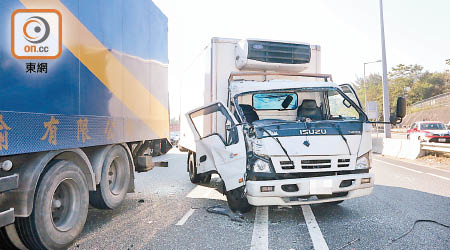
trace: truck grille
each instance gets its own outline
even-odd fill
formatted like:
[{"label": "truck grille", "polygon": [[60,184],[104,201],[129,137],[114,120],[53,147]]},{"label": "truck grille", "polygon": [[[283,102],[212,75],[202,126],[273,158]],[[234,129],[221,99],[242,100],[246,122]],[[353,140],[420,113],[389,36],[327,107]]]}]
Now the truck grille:
[{"label": "truck grille", "polygon": [[276,173],[310,173],[314,172],[337,171],[343,171],[348,170],[354,166],[356,161],[356,156],[344,155],[339,155],[335,156],[291,156],[291,159],[285,156],[272,156],[272,162]]},{"label": "truck grille", "polygon": [[293,162],[291,161],[280,161],[280,165],[282,169],[293,169],[295,168]]},{"label": "truck grille", "polygon": [[338,167],[349,167],[350,161],[350,159],[338,159]]},{"label": "truck grille", "polygon": [[311,52],[310,46],[305,44],[294,44],[274,42],[248,40],[248,59],[264,62],[274,63],[291,64],[305,64],[310,62]]},{"label": "truck grille", "polygon": [[318,160],[301,160],[301,167],[304,169],[318,169],[327,168],[331,168],[331,160],[329,159],[320,159]]}]

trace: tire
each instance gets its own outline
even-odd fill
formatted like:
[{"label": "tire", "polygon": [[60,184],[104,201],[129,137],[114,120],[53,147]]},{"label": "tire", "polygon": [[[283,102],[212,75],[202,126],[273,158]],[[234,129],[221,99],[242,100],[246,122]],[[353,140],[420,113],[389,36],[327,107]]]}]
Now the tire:
[{"label": "tire", "polygon": [[0,247],[1,249],[6,250],[14,250],[19,249],[14,246],[14,245],[10,240],[7,234],[6,229],[7,228],[4,227],[0,228],[0,241],[2,245]]},{"label": "tire", "polygon": [[14,223],[1,228],[0,229],[0,242],[4,242],[4,246],[0,249],[8,250],[21,249],[27,249],[27,248],[23,243],[20,238],[18,232]]},{"label": "tire", "polygon": [[96,208],[101,209],[113,209],[118,207],[123,201],[128,191],[128,187],[130,182],[130,170],[127,152],[125,150],[122,146],[116,145],[108,152],[103,163],[100,182],[97,186],[96,191],[91,191],[89,199],[91,205]]},{"label": "tire", "polygon": [[226,192],[227,201],[230,208],[233,212],[247,213],[248,212],[252,209],[252,205],[249,204],[247,199],[244,193],[244,186],[237,188]]},{"label": "tire", "polygon": [[34,198],[34,204],[32,212],[30,216],[25,218],[16,218],[15,226],[20,239],[28,249],[63,249],[71,245],[81,232],[85,223],[88,211],[89,192],[86,179],[81,169],[72,162],[63,160],[57,160],[50,163],[46,170],[42,175],[38,183]]},{"label": "tire", "polygon": [[210,183],[211,179],[211,174],[202,174],[201,177],[201,182],[205,184],[206,184]]},{"label": "tire", "polygon": [[197,184],[201,182],[202,180],[201,176],[198,174],[197,175],[197,171],[195,159],[195,153],[193,152],[189,152],[188,154],[188,158],[187,162],[189,175],[190,181],[195,184]]}]

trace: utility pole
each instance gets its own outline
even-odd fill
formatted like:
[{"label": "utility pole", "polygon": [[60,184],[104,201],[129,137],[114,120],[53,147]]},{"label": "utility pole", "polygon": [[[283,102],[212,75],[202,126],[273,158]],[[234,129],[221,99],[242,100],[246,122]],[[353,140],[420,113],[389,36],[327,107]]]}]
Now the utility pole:
[{"label": "utility pole", "polygon": [[[389,122],[390,118],[390,113],[389,92],[387,76],[387,69],[386,54],[385,43],[384,26],[383,7],[382,0],[379,1],[380,5],[380,19],[381,33],[382,55],[382,68],[383,78],[382,76],[383,84],[383,114],[384,120],[385,122]],[[384,124],[384,134],[385,138],[391,138],[391,125],[389,124]]]}]

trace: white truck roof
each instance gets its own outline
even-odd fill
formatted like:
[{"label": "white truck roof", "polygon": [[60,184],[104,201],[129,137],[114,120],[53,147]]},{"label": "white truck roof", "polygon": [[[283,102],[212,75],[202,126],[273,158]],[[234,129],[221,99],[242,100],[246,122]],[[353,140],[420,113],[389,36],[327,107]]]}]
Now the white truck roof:
[{"label": "white truck roof", "polygon": [[239,81],[231,81],[229,87],[231,96],[234,96],[238,94],[248,92],[261,90],[262,91],[266,90],[287,89],[303,88],[322,87],[331,87],[338,88],[337,84],[333,82],[317,81],[303,81],[281,80],[272,80],[266,81],[260,82],[262,81],[255,81],[241,80]]}]

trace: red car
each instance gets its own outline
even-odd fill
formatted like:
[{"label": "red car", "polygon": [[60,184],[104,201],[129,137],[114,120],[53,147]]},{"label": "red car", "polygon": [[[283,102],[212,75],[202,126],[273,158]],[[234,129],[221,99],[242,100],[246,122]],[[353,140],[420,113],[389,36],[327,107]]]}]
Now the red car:
[{"label": "red car", "polygon": [[430,121],[424,121],[420,122],[415,122],[407,131],[407,139],[414,139],[427,142],[437,142],[446,143],[444,142],[450,143],[450,130],[446,127],[444,123],[440,122]]}]

